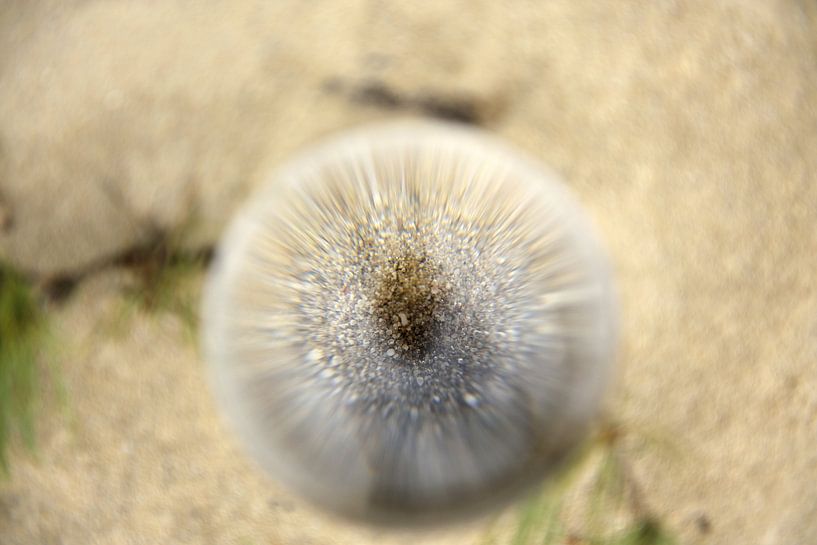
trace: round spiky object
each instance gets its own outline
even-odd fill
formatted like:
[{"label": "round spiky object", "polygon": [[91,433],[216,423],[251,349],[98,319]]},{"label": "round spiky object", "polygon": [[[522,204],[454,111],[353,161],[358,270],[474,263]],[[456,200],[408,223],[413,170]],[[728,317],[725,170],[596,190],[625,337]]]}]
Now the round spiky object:
[{"label": "round spiky object", "polygon": [[608,267],[576,203],[552,174],[479,132],[437,123],[404,122],[362,129],[336,137],[280,170],[238,215],[220,247],[206,293],[204,313],[205,350],[222,406],[254,455],[272,475],[308,499],[336,513],[372,522],[416,523],[471,512],[505,501],[547,476],[582,437],[596,413],[612,362],[614,312]]}]

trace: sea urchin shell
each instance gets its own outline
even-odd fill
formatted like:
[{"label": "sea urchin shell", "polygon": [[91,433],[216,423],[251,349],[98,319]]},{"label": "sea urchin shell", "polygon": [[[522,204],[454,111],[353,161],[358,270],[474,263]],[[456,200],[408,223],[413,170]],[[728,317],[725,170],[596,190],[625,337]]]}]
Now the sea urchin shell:
[{"label": "sea urchin shell", "polygon": [[428,122],[401,122],[354,131],[330,140],[279,171],[239,214],[222,243],[204,298],[204,345],[215,388],[226,412],[254,455],[271,474],[308,499],[336,513],[367,521],[411,523],[472,511],[502,502],[544,478],[582,437],[596,413],[612,362],[614,313],[608,268],[579,208],[552,174],[485,135],[468,129]]}]

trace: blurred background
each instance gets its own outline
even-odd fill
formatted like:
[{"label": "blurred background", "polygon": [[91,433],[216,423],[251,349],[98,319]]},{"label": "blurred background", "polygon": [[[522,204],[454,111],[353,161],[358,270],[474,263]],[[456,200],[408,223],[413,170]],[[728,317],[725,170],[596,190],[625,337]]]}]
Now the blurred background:
[{"label": "blurred background", "polygon": [[[817,544],[817,117],[817,4],[809,0],[589,1],[254,1],[0,0],[0,466],[0,544],[173,544],[428,543]],[[433,117],[471,124],[497,134],[560,172],[589,212],[614,262],[622,311],[618,376],[594,445],[569,479],[493,519],[416,535],[350,526],[311,510],[279,489],[251,464],[222,424],[210,396],[196,338],[199,293],[213,247],[234,210],[275,165],[325,134],[371,120],[407,116]]]}]

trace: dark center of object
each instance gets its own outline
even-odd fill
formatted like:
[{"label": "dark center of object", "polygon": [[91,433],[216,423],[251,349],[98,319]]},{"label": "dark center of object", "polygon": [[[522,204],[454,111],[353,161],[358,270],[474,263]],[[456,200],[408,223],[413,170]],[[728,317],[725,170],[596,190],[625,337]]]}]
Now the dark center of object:
[{"label": "dark center of object", "polygon": [[446,305],[447,293],[440,280],[439,272],[426,257],[406,253],[399,257],[390,259],[387,265],[376,280],[374,292],[373,317],[376,322],[376,329],[381,336],[386,352],[394,361],[411,364],[420,363],[433,348],[436,339],[442,312]]}]

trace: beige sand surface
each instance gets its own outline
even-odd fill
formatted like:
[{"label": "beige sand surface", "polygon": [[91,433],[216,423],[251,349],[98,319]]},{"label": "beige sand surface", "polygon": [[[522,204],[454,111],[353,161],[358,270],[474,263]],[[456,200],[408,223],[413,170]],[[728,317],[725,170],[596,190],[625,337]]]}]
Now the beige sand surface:
[{"label": "beige sand surface", "polygon": [[[189,243],[212,241],[237,202],[272,164],[328,131],[377,117],[441,111],[471,118],[562,171],[598,226],[617,270],[622,312],[620,371],[610,411],[629,428],[670,438],[675,454],[632,444],[633,468],[648,502],[685,544],[817,544],[817,35],[817,6],[811,1],[473,2],[454,0],[409,4],[380,2],[165,2],[153,4],[114,0],[102,2],[6,2],[0,13],[0,204],[15,221],[0,237],[0,255],[39,275],[82,270],[148,239],[153,230],[179,227],[191,205],[202,212]],[[0,485],[0,544],[169,543],[377,543],[384,536],[336,524],[289,499],[244,459],[216,415],[194,345],[175,316],[138,313],[116,327],[121,298],[118,273],[93,273],[52,317],[63,341],[56,356],[69,393],[70,419],[49,405],[36,460],[17,452],[12,482]],[[464,544],[478,539],[480,526],[423,538]],[[112,203],[99,193],[101,179],[124,198]],[[417,541],[411,536],[387,536],[393,542]],[[711,523],[705,533],[697,522],[703,514]]]}]

